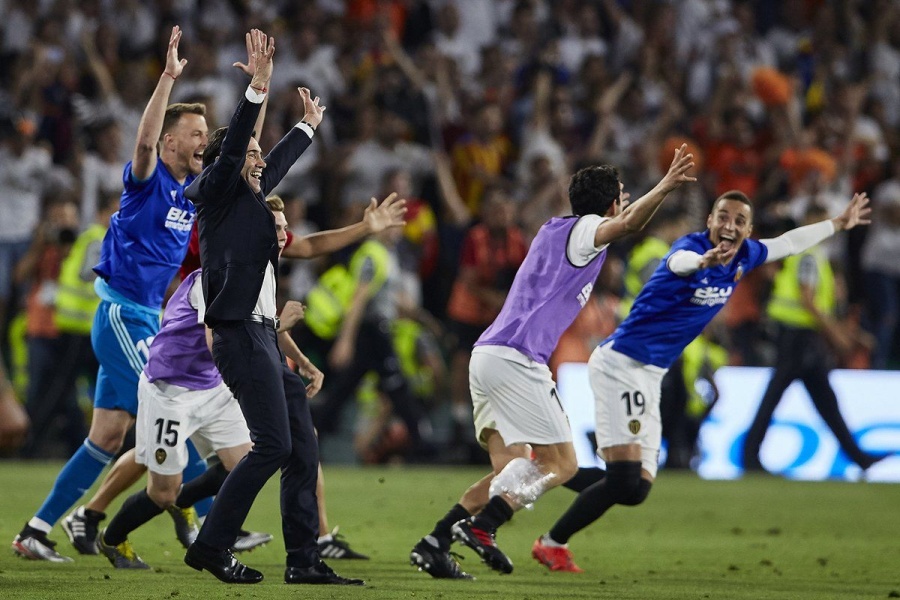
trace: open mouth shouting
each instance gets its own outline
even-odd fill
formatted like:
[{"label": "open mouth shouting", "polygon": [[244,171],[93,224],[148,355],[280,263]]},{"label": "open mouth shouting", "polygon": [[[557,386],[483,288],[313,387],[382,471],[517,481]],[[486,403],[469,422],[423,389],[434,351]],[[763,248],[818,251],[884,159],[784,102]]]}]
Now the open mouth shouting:
[{"label": "open mouth shouting", "polygon": [[721,233],[719,236],[719,240],[720,244],[723,244],[723,248],[727,251],[733,249],[735,245],[735,236],[729,234]]}]

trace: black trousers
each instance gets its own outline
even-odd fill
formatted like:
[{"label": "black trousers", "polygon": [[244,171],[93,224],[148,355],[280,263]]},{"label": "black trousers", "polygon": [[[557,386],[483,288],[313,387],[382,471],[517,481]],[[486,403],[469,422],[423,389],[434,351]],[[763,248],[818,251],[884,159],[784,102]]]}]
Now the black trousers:
[{"label": "black trousers", "polygon": [[61,334],[55,338],[32,338],[28,340],[29,359],[28,363],[29,383],[26,402],[26,407],[31,423],[29,437],[21,452],[23,457],[30,458],[40,455],[45,448],[53,431],[52,424],[60,416],[65,417],[65,426],[62,430],[67,452],[66,456],[70,456],[81,447],[88,432],[85,416],[78,405],[76,393],[76,384],[79,376],[86,375],[91,382],[95,383],[99,365],[94,354],[89,335]]},{"label": "black trousers", "polygon": [[327,399],[321,403],[314,404],[313,420],[321,433],[332,433],[338,429],[343,409],[355,396],[355,392],[365,374],[374,370],[379,376],[379,388],[389,399],[395,412],[404,422],[414,445],[421,441],[420,425],[424,417],[424,409],[412,394],[405,376],[402,372],[393,344],[389,322],[381,320],[364,320],[361,324],[357,337],[352,360],[344,369],[330,371],[326,377],[324,392]]},{"label": "black trousers", "polygon": [[785,390],[795,379],[800,379],[810,395],[816,409],[835,436],[844,452],[857,464],[867,463],[869,456],[860,449],[840,413],[837,399],[828,379],[832,360],[826,344],[818,331],[779,326],[775,370],[762,399],[756,415],[746,435],[743,460],[745,469],[760,469],[759,450],[775,410]]},{"label": "black trousers", "polygon": [[682,360],[678,359],[665,374],[661,382],[660,406],[662,430],[662,435],[667,443],[667,451],[666,468],[689,468],[694,448],[689,430],[690,424],[686,412],[688,397],[687,390],[684,380]]},{"label": "black trousers", "polygon": [[281,468],[281,514],[288,566],[306,567],[317,563],[318,512],[315,494],[318,464],[318,449],[303,380],[288,369],[278,345],[275,331],[265,325],[240,321],[214,327],[213,358],[226,383],[238,400],[250,431],[253,448],[228,476],[217,496],[198,536],[198,541],[217,550],[224,550],[232,546],[259,491],[277,470]]}]

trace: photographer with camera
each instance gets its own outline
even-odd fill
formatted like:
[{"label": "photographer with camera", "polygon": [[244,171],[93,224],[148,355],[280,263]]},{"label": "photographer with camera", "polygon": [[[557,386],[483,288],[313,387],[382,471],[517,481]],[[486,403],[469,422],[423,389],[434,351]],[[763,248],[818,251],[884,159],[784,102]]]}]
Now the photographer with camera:
[{"label": "photographer with camera", "polygon": [[[29,436],[22,450],[23,457],[36,458],[39,452],[52,452],[58,457],[71,455],[80,445],[87,432],[85,418],[78,406],[73,379],[68,389],[63,389],[58,374],[66,359],[63,341],[55,320],[56,304],[61,268],[78,235],[79,221],[77,205],[69,198],[50,202],[37,226],[29,249],[15,267],[14,280],[16,285],[27,290],[25,305],[28,386],[26,396],[26,409],[32,424]],[[63,426],[59,434],[64,447],[52,450],[56,444],[48,444],[55,432],[52,426],[58,416],[63,416]]]}]

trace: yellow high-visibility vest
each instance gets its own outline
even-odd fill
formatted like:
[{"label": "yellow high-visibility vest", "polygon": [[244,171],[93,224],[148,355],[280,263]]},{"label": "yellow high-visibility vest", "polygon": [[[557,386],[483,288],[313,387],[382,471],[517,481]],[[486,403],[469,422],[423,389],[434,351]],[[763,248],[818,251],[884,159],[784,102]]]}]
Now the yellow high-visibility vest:
[{"label": "yellow high-visibility vest", "polygon": [[835,288],[834,273],[827,257],[821,248],[816,247],[785,259],[781,271],[776,275],[772,292],[767,308],[767,314],[772,319],[792,327],[810,329],[816,329],[818,325],[814,315],[803,307],[801,300],[801,285],[799,277],[800,262],[804,256],[812,256],[815,260],[818,273],[818,282],[814,297],[814,304],[818,310],[827,315],[833,314],[835,306]]},{"label": "yellow high-visibility vest", "polygon": [[708,407],[707,402],[697,389],[695,384],[701,376],[710,377],[720,368],[728,364],[728,354],[725,348],[713,342],[702,333],[684,349],[682,356],[682,373],[688,396],[686,411],[689,416],[699,418],[705,413]]},{"label": "yellow high-visibility vest", "polygon": [[419,323],[410,319],[398,319],[392,323],[393,343],[401,369],[409,383],[414,395],[420,398],[433,398],[436,387],[435,374],[431,368],[420,362],[417,350],[418,342],[424,331],[423,326]]},{"label": "yellow high-visibility vest", "polygon": [[629,313],[634,301],[646,282],[644,270],[651,261],[659,261],[668,253],[670,246],[662,240],[652,236],[648,236],[633,248],[628,257],[625,276],[624,277],[625,293],[619,305],[618,312],[619,319],[624,319]]},{"label": "yellow high-visibility vest", "polygon": [[304,320],[307,326],[317,337],[327,340],[333,339],[339,331],[345,315],[352,301],[363,265],[367,257],[373,260],[374,272],[369,291],[370,295],[374,295],[385,284],[390,266],[388,250],[380,243],[374,240],[367,240],[353,254],[348,268],[343,265],[336,265],[328,269],[321,275],[316,284],[307,294]]},{"label": "yellow high-visibility vest", "polygon": [[390,255],[388,249],[381,243],[373,239],[368,239],[352,254],[349,265],[349,270],[355,282],[359,281],[362,268],[367,258],[372,260],[374,269],[373,277],[369,284],[369,297],[374,296],[382,287],[388,278],[390,267]]},{"label": "yellow high-visibility vest", "polygon": [[91,330],[95,311],[100,302],[94,288],[95,276],[91,270],[99,255],[98,251],[108,228],[98,224],[94,224],[78,236],[69,253],[61,265],[58,290],[55,301],[56,308],[54,318],[55,325],[60,332],[82,335],[88,335]]}]

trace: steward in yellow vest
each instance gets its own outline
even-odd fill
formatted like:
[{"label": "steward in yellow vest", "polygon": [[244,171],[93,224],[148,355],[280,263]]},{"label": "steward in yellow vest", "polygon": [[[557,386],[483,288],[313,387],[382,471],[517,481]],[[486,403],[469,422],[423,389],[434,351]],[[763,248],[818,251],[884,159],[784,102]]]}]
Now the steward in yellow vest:
[{"label": "steward in yellow vest", "polygon": [[57,329],[62,333],[70,333],[80,335],[90,334],[95,312],[100,300],[94,289],[94,281],[96,277],[91,268],[99,262],[100,248],[108,227],[101,224],[95,223],[79,235],[61,266],[55,303],[56,307],[54,319]]},{"label": "steward in yellow vest", "polygon": [[[821,247],[815,247],[800,254],[787,257],[784,261],[782,268],[775,277],[772,292],[767,308],[767,314],[772,320],[791,327],[807,329],[820,329],[819,318],[804,307],[802,284],[812,282],[811,287],[814,286],[813,303],[818,312],[829,317],[833,316],[835,307],[835,279],[833,270],[827,257]],[[805,271],[801,273],[801,265]]]},{"label": "steward in yellow vest", "polygon": [[[743,466],[746,472],[764,470],[758,455],[771,419],[784,393],[794,380],[801,380],[816,409],[835,436],[843,452],[864,470],[885,456],[868,453],[861,449],[841,415],[836,395],[829,381],[829,373],[835,358],[825,339],[838,340],[846,336],[833,318],[836,304],[836,277],[825,251],[820,247],[813,247],[796,255],[785,257],[781,271],[775,276],[773,289],[767,308],[767,314],[778,326],[777,349],[773,373],[745,439],[743,454]],[[812,224],[827,216],[823,209],[813,205],[806,213],[806,224]]]},{"label": "steward in yellow vest", "polygon": [[624,277],[624,294],[618,308],[619,320],[623,320],[629,312],[635,299],[645,284],[669,250],[670,244],[654,235],[649,235],[632,249],[628,256],[626,264],[626,271]]},{"label": "steward in yellow vest", "polygon": [[320,358],[328,361],[322,400],[311,405],[314,422],[321,436],[338,430],[343,407],[356,397],[357,389],[367,372],[377,372],[379,389],[390,401],[394,411],[402,420],[408,432],[411,453],[426,450],[422,439],[425,410],[412,391],[395,346],[392,330],[398,316],[398,295],[402,275],[394,250],[400,230],[386,230],[364,242],[353,253],[346,267],[333,267],[325,272],[306,300],[305,321],[308,329],[318,340]]},{"label": "steward in yellow vest", "polygon": [[391,268],[389,252],[383,244],[374,240],[367,240],[352,254],[348,267],[340,264],[331,267],[322,274],[314,287],[309,291],[306,299],[305,322],[308,328],[318,337],[324,340],[332,340],[337,336],[360,282],[360,277],[365,264],[371,272],[371,279],[367,280],[367,294],[369,298],[375,295],[385,283]]},{"label": "steward in yellow vest", "polygon": [[[95,275],[92,269],[99,261],[100,249],[112,215],[118,210],[119,196],[101,198],[96,217],[96,221],[76,238],[68,254],[62,261],[57,281],[53,319],[58,335],[54,343],[51,362],[52,384],[44,391],[28,394],[27,409],[32,422],[31,434],[22,450],[22,457],[38,457],[53,435],[52,422],[62,413],[69,421],[64,429],[64,438],[71,452],[80,447],[87,432],[86,420],[80,405],[89,405],[99,367],[92,348],[91,333],[94,315],[100,300],[94,290]],[[29,376],[34,379],[42,378],[35,362],[29,368]],[[79,395],[79,380],[85,381],[87,392]],[[29,361],[36,360],[29,347]]]}]

